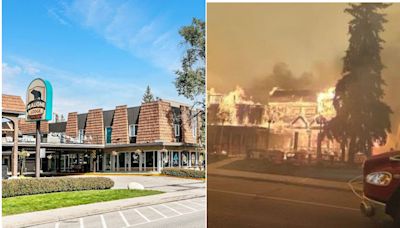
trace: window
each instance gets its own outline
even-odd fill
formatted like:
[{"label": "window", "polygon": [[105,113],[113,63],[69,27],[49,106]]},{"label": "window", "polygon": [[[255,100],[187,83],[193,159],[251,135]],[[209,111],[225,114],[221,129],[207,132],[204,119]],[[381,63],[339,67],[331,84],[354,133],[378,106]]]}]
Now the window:
[{"label": "window", "polygon": [[175,137],[179,137],[180,135],[180,124],[175,124],[174,127]]},{"label": "window", "polygon": [[112,128],[110,127],[106,127],[105,129],[105,133],[106,143],[111,143]]},{"label": "window", "polygon": [[79,129],[78,136],[78,141],[79,143],[83,143],[84,137],[84,129]]},{"label": "window", "polygon": [[192,132],[194,139],[197,139],[197,129],[198,125],[197,127],[198,123],[197,120],[197,116],[193,117],[192,118]]},{"label": "window", "polygon": [[137,135],[137,131],[138,127],[137,126],[139,125],[135,124],[131,124],[130,126],[129,124],[129,136],[132,137],[136,137]]}]

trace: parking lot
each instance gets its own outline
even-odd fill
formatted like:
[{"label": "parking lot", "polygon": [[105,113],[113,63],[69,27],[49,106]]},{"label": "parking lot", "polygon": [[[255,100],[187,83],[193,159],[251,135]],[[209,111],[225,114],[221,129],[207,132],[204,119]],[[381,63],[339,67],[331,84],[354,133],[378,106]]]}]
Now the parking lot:
[{"label": "parking lot", "polygon": [[[205,197],[197,198],[160,204],[141,207],[101,214],[78,218],[70,220],[61,221],[54,223],[46,224],[32,227],[41,228],[101,228],[99,227],[108,228],[131,227],[159,227],[161,223],[163,227],[167,227],[170,223],[172,228],[174,223],[180,220],[186,221],[189,217],[192,221],[188,221],[187,227],[193,227],[194,224],[199,227],[204,227],[205,215],[205,205],[206,207]],[[185,223],[184,223],[179,227],[185,227]],[[194,223],[188,223],[190,222],[196,222]]]}]

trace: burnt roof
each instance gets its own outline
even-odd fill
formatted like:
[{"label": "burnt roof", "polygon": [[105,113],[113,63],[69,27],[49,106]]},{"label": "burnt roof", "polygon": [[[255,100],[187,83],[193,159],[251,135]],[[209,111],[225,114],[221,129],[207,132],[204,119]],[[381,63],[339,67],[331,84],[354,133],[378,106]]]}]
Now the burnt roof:
[{"label": "burnt roof", "polygon": [[66,126],[67,122],[59,122],[55,123],[49,123],[49,132],[59,133],[67,131],[66,130]]},{"label": "burnt roof", "polygon": [[269,98],[270,103],[271,102],[293,102],[301,100],[301,101],[316,102],[317,100],[317,96],[315,91],[309,90],[291,90],[277,89],[272,91],[271,92]]},{"label": "burnt roof", "polygon": [[128,123],[129,125],[134,124],[138,124],[139,115],[140,111],[140,106],[136,106],[138,107],[133,107],[127,108],[128,116]]},{"label": "burnt roof", "polygon": [[114,115],[114,111],[116,110],[106,110],[108,111],[103,111],[103,119],[104,127],[108,127],[112,126],[113,119]]}]

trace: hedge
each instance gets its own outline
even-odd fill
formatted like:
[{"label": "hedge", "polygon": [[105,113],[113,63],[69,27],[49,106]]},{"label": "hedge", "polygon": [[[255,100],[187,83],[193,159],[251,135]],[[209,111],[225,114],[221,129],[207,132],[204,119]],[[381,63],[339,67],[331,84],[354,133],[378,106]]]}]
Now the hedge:
[{"label": "hedge", "polygon": [[72,177],[45,177],[41,178],[14,179],[2,180],[2,198],[10,197],[26,195],[30,195],[47,193],[58,192],[76,191],[83,190],[94,190],[109,189],[114,186],[114,182],[110,178],[102,177],[80,177],[76,178]]},{"label": "hedge", "polygon": [[164,168],[161,173],[165,175],[181,177],[201,178],[205,178],[205,171],[194,170],[190,169],[169,168]]}]

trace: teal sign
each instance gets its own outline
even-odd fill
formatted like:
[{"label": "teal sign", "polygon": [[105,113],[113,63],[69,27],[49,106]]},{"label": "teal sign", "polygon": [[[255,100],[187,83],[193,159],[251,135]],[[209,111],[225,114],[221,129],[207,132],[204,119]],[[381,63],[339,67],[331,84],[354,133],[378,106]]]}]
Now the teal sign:
[{"label": "teal sign", "polygon": [[53,92],[52,87],[49,81],[41,79],[42,78],[37,78],[32,81],[28,87],[27,91],[26,106],[26,117],[27,121],[50,121],[52,118],[52,108]]}]

